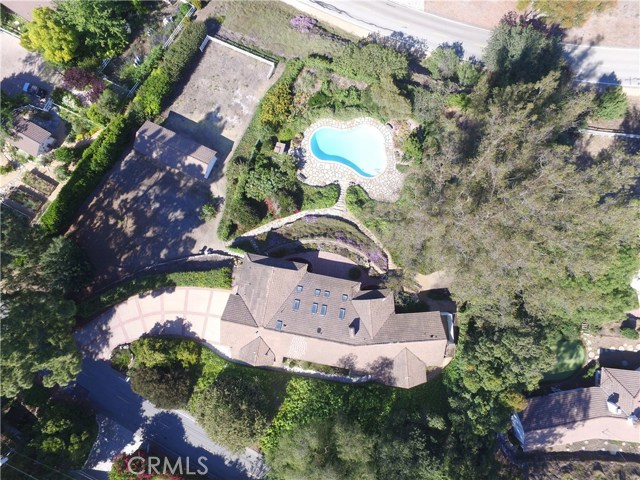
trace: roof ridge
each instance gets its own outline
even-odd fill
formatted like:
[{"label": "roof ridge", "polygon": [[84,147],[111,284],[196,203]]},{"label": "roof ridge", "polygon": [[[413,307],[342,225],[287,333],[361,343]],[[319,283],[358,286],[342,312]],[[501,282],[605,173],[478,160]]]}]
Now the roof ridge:
[{"label": "roof ridge", "polygon": [[626,383],[621,381],[614,372],[624,372],[624,374],[630,375],[634,373],[638,373],[639,378],[640,377],[640,373],[633,370],[617,369],[613,368],[603,367],[603,368],[618,385],[623,389],[633,398],[640,392],[640,384],[638,390],[638,391],[634,393],[629,390]]}]

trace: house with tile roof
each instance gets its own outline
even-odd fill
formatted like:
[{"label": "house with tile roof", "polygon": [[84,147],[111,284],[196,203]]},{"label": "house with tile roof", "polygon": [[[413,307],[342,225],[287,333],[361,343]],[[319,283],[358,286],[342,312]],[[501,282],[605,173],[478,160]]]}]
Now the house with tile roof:
[{"label": "house with tile roof", "polygon": [[624,442],[640,442],[640,371],[606,368],[602,368],[596,376],[596,386],[559,392],[530,399],[526,409],[513,418],[516,432],[521,431],[521,440],[525,451],[552,449],[556,447],[592,440],[602,440]]},{"label": "house with tile roof", "polygon": [[217,162],[217,152],[185,136],[172,131],[147,120],[137,132],[134,144],[134,151],[141,155],[155,159],[173,168],[197,178],[208,178]]},{"label": "house with tile roof", "polygon": [[225,353],[233,358],[255,366],[282,366],[287,359],[304,361],[347,369],[357,373],[370,375],[383,383],[404,388],[409,388],[427,382],[427,368],[443,368],[451,360],[455,350],[453,316],[447,313],[431,312],[397,314],[395,310],[393,294],[388,290],[363,290],[360,282],[312,273],[304,263],[248,254],[235,270],[233,289],[221,318],[220,339],[228,348]]},{"label": "house with tile roof", "polygon": [[7,142],[22,151],[34,157],[37,157],[45,153],[50,146],[56,141],[50,132],[30,121],[23,118],[19,118],[14,122],[14,126],[12,130],[12,135],[7,138]]}]

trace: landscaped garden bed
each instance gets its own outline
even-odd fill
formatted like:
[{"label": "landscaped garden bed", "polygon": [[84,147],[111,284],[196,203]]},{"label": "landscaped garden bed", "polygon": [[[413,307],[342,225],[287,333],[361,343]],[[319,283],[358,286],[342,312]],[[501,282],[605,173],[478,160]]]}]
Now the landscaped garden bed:
[{"label": "landscaped garden bed", "polygon": [[55,189],[57,187],[58,183],[51,180],[45,178],[35,170],[25,173],[22,178],[23,183],[35,189],[41,193],[47,196],[51,195]]},{"label": "landscaped garden bed", "polygon": [[256,243],[262,252],[271,254],[282,255],[296,251],[300,251],[300,247],[310,249],[321,244],[324,250],[333,251],[353,259],[359,264],[363,264],[363,259],[375,265],[378,270],[386,271],[388,267],[388,260],[384,252],[370,239],[354,225],[338,218],[321,216],[306,216],[299,220],[267,233],[256,237]]}]

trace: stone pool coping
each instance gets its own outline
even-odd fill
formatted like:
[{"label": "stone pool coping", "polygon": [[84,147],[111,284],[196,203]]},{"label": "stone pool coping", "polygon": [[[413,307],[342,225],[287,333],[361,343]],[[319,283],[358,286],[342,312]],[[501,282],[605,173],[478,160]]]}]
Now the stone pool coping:
[{"label": "stone pool coping", "polygon": [[[342,187],[346,184],[356,184],[361,186],[372,199],[390,202],[398,200],[404,180],[404,175],[397,171],[393,145],[393,131],[387,126],[375,119],[368,117],[361,117],[347,121],[343,121],[331,119],[320,119],[305,130],[302,145],[302,152],[304,159],[304,164],[299,171],[304,176],[303,181],[309,185],[322,186],[338,182]],[[378,129],[384,137],[386,160],[386,165],[383,171],[372,177],[364,177],[351,168],[340,163],[320,160],[312,154],[310,146],[310,138],[317,129],[327,127],[335,128],[344,130],[354,128],[361,125],[369,125]]]}]

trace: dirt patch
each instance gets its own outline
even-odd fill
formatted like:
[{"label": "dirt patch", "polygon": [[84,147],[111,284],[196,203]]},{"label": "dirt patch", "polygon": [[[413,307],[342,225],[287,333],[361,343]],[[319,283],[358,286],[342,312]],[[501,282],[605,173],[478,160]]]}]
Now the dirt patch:
[{"label": "dirt patch", "polygon": [[[636,0],[618,0],[615,6],[602,12],[593,14],[584,26],[568,30],[566,41],[570,43],[587,44],[591,43],[602,46],[609,46],[638,48],[638,40],[640,36],[640,3]],[[468,24],[488,29],[492,28],[497,25],[503,15],[509,11],[516,11],[517,1],[506,1],[502,0],[494,1],[460,0],[455,1],[425,0],[425,12],[437,15]]]},{"label": "dirt patch", "polygon": [[244,133],[254,114],[260,100],[278,76],[267,78],[272,66],[214,42],[209,42],[195,69],[176,89],[173,101],[163,114],[167,119],[163,126],[186,135],[216,151],[220,163],[224,162]]},{"label": "dirt patch", "polygon": [[93,287],[104,285],[155,264],[197,253],[205,246],[211,246],[210,240],[216,238],[213,224],[203,222],[199,217],[200,209],[209,199],[209,189],[207,185],[155,161],[131,154],[113,168],[88,205],[83,208],[70,233],[86,252],[95,268],[96,280]]}]

